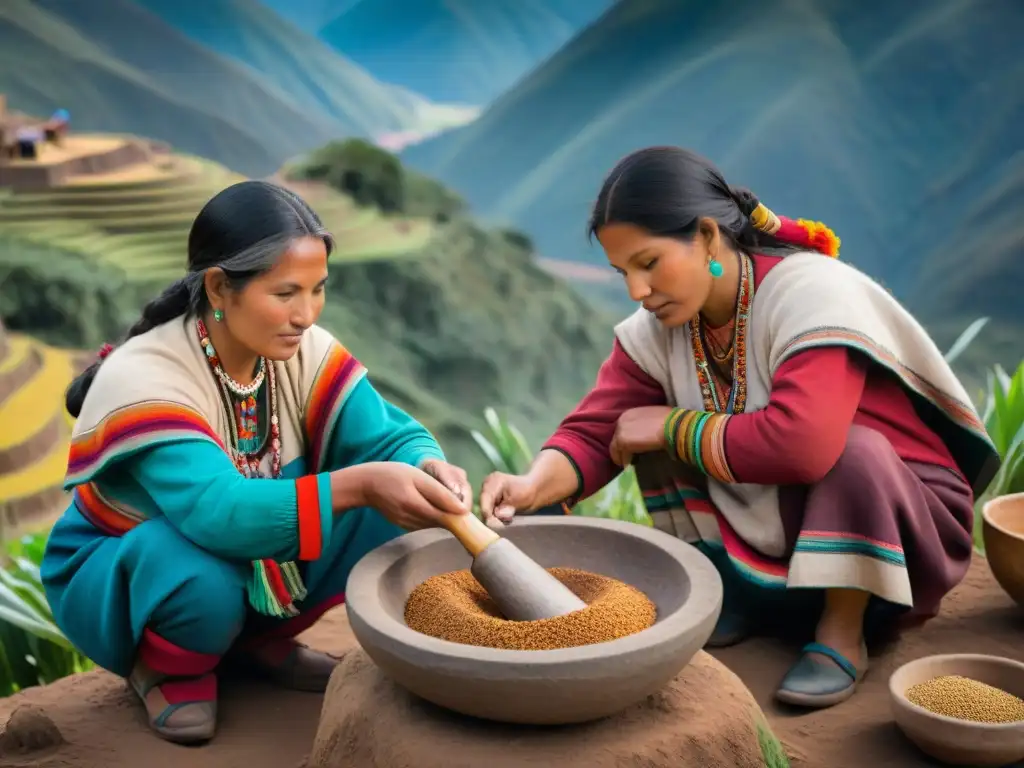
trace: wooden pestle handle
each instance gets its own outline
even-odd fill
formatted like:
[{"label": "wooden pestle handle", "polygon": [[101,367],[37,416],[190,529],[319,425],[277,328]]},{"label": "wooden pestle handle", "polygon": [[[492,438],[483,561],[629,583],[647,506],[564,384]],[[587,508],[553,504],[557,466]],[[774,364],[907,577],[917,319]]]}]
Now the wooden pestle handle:
[{"label": "wooden pestle handle", "polygon": [[471,512],[459,515],[451,514],[444,514],[442,518],[444,527],[455,536],[468,552],[475,558],[489,546],[501,538],[499,534],[491,529]]}]

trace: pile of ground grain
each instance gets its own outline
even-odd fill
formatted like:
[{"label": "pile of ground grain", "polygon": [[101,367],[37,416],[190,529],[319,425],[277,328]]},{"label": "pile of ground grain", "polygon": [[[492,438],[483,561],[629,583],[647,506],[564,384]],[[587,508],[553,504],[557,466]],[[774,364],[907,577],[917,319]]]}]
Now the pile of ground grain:
[{"label": "pile of ground grain", "polygon": [[455,571],[430,578],[415,588],[406,603],[405,620],[409,627],[424,634],[457,643],[509,650],[548,650],[601,643],[634,634],[653,625],[656,619],[656,608],[652,601],[635,588],[609,577],[570,568],[553,568],[548,571],[587,604],[586,608],[560,617],[533,621],[511,621],[504,618],[488,594],[468,570]]}]

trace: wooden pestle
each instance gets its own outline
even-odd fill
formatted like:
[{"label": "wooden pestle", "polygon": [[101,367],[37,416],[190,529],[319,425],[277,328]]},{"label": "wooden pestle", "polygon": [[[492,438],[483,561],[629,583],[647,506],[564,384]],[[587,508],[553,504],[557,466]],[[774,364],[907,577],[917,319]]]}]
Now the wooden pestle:
[{"label": "wooden pestle", "polygon": [[512,621],[527,621],[551,618],[567,614],[588,607],[580,598],[507,539],[503,538],[470,512],[462,515],[444,515],[445,528],[455,536],[473,558],[471,573],[489,594],[503,615]]}]

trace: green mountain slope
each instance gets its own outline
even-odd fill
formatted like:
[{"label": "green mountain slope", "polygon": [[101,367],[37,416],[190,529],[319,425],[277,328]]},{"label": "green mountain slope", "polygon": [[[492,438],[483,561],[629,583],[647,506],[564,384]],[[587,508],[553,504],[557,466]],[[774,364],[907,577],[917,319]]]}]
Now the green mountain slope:
[{"label": "green mountain slope", "polygon": [[714,159],[733,183],[750,187],[780,213],[826,221],[843,239],[843,257],[884,281],[945,343],[977,316],[993,314],[992,339],[1008,339],[1001,352],[979,346],[977,351],[1015,365],[1024,349],[1024,317],[1003,292],[1024,283],[1019,214],[1024,173],[1019,127],[1024,117],[1024,66],[1019,55],[1019,30],[1024,29],[1024,6],[968,0],[908,0],[876,7],[848,0],[782,4],[768,13],[752,0],[716,5],[687,0],[623,0],[492,105],[472,124],[404,151],[402,159],[460,192],[481,216],[526,230],[545,257],[602,263],[600,249],[588,247],[582,229],[602,177],[622,155],[642,146],[670,143],[690,147]]},{"label": "green mountain slope", "polygon": [[[151,138],[169,141],[183,150],[213,156],[233,168],[259,174],[273,168],[280,158],[300,149],[304,144],[288,138],[289,130],[272,115],[289,112],[286,105],[271,98],[258,98],[259,86],[242,73],[233,73],[228,63],[198,48],[164,25],[144,27],[151,36],[147,44],[179,62],[196,61],[203,65],[204,77],[185,88],[172,71],[145,74],[110,52],[111,31],[100,44],[39,4],[24,0],[7,0],[0,5],[0,92],[7,94],[9,107],[32,114],[48,115],[58,106],[69,109],[76,130],[91,131],[122,130]],[[251,99],[248,111],[230,115],[209,111],[206,107],[233,92],[238,96],[230,103],[239,106]],[[271,139],[285,142],[277,148],[244,126],[264,123]],[[323,134],[308,121],[294,122],[315,141]],[[125,28],[124,47],[141,43]],[[211,90],[208,100],[203,94],[208,82]]]},{"label": "green mountain slope", "polygon": [[134,0],[188,36],[222,55],[242,63],[258,74],[262,82],[287,96],[296,105],[308,113],[325,115],[336,121],[336,136],[355,136],[372,137],[396,131],[449,125],[447,111],[404,89],[380,82],[327,45],[280,16],[256,0],[205,0],[201,2],[181,2],[177,0]]},{"label": "green mountain slope", "polygon": [[[611,4],[611,0],[406,0],[363,0],[343,3],[332,20],[320,29],[320,38],[384,81],[400,84],[436,100],[486,105],[571,38],[579,29],[597,17]],[[301,12],[306,3],[296,0],[294,12]]]},{"label": "green mountain slope", "polygon": [[37,6],[57,16],[110,55],[159,83],[162,89],[206,111],[226,117],[243,130],[257,137],[264,145],[286,151],[303,151],[325,138],[334,138],[340,129],[338,122],[323,113],[305,109],[250,69],[193,40],[133,0],[101,0],[99,14],[95,3],[84,4],[59,0],[33,0]]}]

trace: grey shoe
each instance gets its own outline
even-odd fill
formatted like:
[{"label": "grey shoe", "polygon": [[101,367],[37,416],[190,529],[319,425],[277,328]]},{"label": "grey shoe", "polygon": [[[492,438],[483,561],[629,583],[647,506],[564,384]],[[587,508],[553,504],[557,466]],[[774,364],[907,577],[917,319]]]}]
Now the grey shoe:
[{"label": "grey shoe", "polygon": [[213,673],[195,678],[170,678],[150,670],[138,662],[128,679],[129,684],[141,699],[146,708],[151,728],[164,739],[179,744],[196,744],[208,741],[215,735],[217,716],[217,680]]},{"label": "grey shoe", "polygon": [[[863,666],[859,669],[847,658],[831,647],[815,642],[805,646],[798,661],[788,671],[775,694],[779,701],[789,704],[812,708],[827,708],[850,698],[868,670],[866,647],[862,645]],[[817,654],[827,657],[828,661],[817,660],[810,654]]]}]

